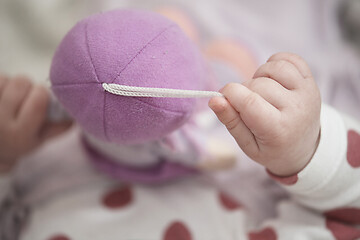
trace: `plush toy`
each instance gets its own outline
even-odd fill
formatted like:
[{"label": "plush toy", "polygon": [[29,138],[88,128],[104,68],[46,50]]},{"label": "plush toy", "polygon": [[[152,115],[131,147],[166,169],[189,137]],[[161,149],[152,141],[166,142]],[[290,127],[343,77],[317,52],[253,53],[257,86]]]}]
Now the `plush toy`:
[{"label": "plush toy", "polygon": [[203,59],[198,50],[175,23],[162,16],[152,12],[137,10],[116,10],[91,16],[77,23],[63,39],[54,56],[51,68],[50,76],[53,92],[64,107],[83,129],[85,146],[95,164],[112,175],[125,180],[142,181],[161,181],[195,172],[190,165],[181,163],[182,159],[188,162],[199,157],[201,150],[195,145],[196,137],[190,137],[186,134],[194,135],[191,131],[178,131],[190,117],[196,105],[195,98],[165,98],[120,96],[104,90],[104,84],[116,84],[137,87],[164,88],[195,90],[203,90],[206,84],[207,76]]},{"label": "plush toy", "polygon": [[206,75],[202,58],[196,49],[176,24],[161,16],[151,12],[135,10],[116,10],[95,15],[80,21],[65,37],[58,48],[53,59],[50,75],[53,91],[59,100],[83,128],[87,132],[100,139],[121,144],[129,144],[140,143],[161,138],[178,128],[189,118],[194,107],[195,100],[191,98],[143,98],[116,96],[103,90],[102,83],[115,83],[130,86],[203,90]]}]

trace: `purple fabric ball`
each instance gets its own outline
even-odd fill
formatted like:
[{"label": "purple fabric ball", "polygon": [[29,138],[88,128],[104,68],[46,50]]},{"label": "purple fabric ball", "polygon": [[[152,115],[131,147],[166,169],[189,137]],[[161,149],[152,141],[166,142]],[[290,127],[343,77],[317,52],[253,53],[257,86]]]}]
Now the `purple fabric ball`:
[{"label": "purple fabric ball", "polygon": [[85,131],[103,140],[125,144],[133,144],[161,138],[184,124],[191,114],[195,104],[195,99],[173,98],[146,98],[118,96],[104,91],[101,84],[105,82],[133,86],[199,90],[203,90],[206,77],[204,63],[201,55],[193,44],[176,24],[162,16],[155,13],[139,10],[115,10],[91,16],[77,23],[63,39],[54,56],[50,73],[53,91],[59,100]]}]

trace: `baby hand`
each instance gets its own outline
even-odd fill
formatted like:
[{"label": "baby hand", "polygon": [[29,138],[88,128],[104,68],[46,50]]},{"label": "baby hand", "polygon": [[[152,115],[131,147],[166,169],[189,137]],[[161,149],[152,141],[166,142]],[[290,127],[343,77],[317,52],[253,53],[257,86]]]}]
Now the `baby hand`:
[{"label": "baby hand", "polygon": [[49,137],[57,134],[68,128],[69,124],[51,124],[46,121],[47,106],[49,99],[49,95],[47,91],[44,87],[34,85],[28,78],[21,76],[10,79],[4,76],[0,75],[0,173],[9,171],[16,163],[16,160],[40,145],[43,141]]},{"label": "baby hand", "polygon": [[266,167],[271,172],[280,176],[288,176],[296,173],[303,169],[311,159],[317,147],[320,136],[320,113],[321,103],[320,94],[309,68],[303,59],[296,55],[287,53],[279,53],[274,55],[256,71],[253,78],[241,84],[231,83],[225,86],[221,91],[226,98],[217,97],[210,100],[209,105],[215,113],[220,121],[224,124],[242,149],[250,158]]}]

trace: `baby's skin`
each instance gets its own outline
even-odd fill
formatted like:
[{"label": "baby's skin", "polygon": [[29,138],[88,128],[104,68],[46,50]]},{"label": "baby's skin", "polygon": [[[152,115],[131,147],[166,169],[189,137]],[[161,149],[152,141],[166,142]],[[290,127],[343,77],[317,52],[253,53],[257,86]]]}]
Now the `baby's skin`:
[{"label": "baby's skin", "polygon": [[279,176],[290,176],[302,170],[311,159],[317,148],[320,136],[320,118],[321,100],[319,91],[308,66],[302,58],[294,54],[286,53],[278,53],[273,56],[255,72],[253,78],[243,83],[230,83],[219,91],[226,97],[214,97],[209,102],[209,106],[215,113],[220,121],[225,125],[240,147],[251,159],[264,166],[272,173]]},{"label": "baby's skin", "polygon": [[59,134],[69,127],[69,123],[51,123],[47,121],[47,109],[49,102],[49,94],[45,87],[32,83],[29,78],[22,76],[18,76],[11,78],[0,74],[0,173],[9,172],[15,165],[20,158],[33,150],[50,138]]},{"label": "baby's skin", "polygon": [[[303,169],[310,160],[316,149],[320,138],[320,109],[321,105],[320,94],[307,65],[303,59],[296,55],[288,53],[279,53],[274,55],[256,71],[253,78],[243,83],[230,83],[220,90],[226,98],[217,97],[210,100],[209,105],[219,119],[227,128],[242,149],[250,158],[264,166],[275,175],[288,176],[296,173]],[[35,85],[27,77],[19,76],[12,79],[0,74],[0,172],[8,172],[13,168],[18,159],[36,148],[49,138],[57,135],[69,128],[69,123],[51,123],[47,121],[47,109],[49,102],[49,94],[44,87]]]}]

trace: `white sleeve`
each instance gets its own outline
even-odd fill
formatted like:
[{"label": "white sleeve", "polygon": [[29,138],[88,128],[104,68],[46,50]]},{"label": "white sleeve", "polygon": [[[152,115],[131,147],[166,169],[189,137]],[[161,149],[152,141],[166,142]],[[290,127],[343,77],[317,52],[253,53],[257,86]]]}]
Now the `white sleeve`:
[{"label": "white sleeve", "polygon": [[360,208],[360,123],[353,120],[347,116],[343,116],[335,110],[323,104],[321,116],[321,133],[320,142],[317,150],[309,164],[300,172],[297,175],[298,180],[293,184],[285,187],[293,195],[295,200],[305,206],[321,212],[332,210],[339,208],[348,207]]}]

